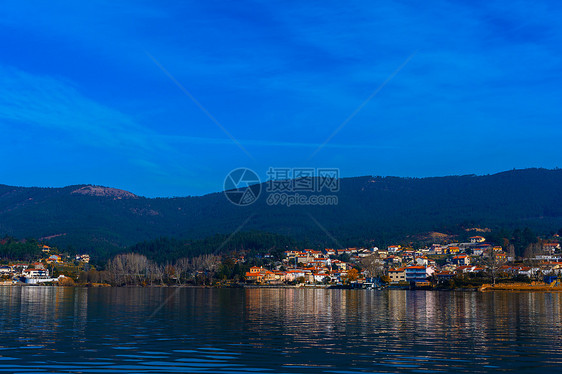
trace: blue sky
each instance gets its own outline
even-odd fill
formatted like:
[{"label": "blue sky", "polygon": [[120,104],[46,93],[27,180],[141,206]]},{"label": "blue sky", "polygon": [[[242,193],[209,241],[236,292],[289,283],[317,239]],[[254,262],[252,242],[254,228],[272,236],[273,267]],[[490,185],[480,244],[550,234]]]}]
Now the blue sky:
[{"label": "blue sky", "polygon": [[275,1],[234,1],[165,2],[157,1],[37,2],[5,1],[0,6],[0,36],[3,42],[0,57],[0,184],[32,186],[58,186],[87,183],[117,187],[145,196],[187,196],[220,191],[228,171],[247,166],[265,178],[268,167],[339,167],[341,176],[388,175],[420,177],[456,174],[485,174],[516,168],[562,166],[558,144],[562,134],[562,7],[553,1],[518,2],[514,1],[405,2]]}]

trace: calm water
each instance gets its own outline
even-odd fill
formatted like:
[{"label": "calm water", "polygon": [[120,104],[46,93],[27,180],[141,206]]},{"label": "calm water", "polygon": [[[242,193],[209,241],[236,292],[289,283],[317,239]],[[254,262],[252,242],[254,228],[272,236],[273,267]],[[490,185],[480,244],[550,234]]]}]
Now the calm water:
[{"label": "calm water", "polygon": [[561,295],[545,293],[475,293],[391,291],[286,289],[94,289],[39,287],[0,287],[0,372],[117,373],[164,373],[171,372],[236,373],[272,372],[295,373],[421,372],[489,372],[493,371],[542,372],[562,368]]}]

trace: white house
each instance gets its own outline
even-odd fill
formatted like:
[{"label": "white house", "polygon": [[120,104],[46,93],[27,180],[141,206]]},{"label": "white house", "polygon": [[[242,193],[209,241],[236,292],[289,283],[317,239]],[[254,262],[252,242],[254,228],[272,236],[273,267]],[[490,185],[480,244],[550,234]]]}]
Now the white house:
[{"label": "white house", "polygon": [[394,253],[398,252],[401,248],[401,246],[399,245],[390,245],[392,246],[388,246],[387,251],[390,253]]},{"label": "white house", "polygon": [[406,276],[406,282],[423,282],[434,273],[434,269],[430,267],[420,266],[409,266],[405,268]]},{"label": "white house", "polygon": [[288,270],[286,271],[285,280],[290,282],[291,281],[295,281],[299,278],[301,277],[305,277],[305,273],[303,270],[295,269],[293,270]]},{"label": "white house", "polygon": [[485,242],[485,237],[479,236],[473,236],[468,239],[470,239],[470,243],[474,244],[475,243],[480,243]]},{"label": "white house", "polygon": [[44,278],[48,278],[49,276],[49,271],[46,269],[27,269],[23,270],[23,276],[27,278],[39,279]]}]

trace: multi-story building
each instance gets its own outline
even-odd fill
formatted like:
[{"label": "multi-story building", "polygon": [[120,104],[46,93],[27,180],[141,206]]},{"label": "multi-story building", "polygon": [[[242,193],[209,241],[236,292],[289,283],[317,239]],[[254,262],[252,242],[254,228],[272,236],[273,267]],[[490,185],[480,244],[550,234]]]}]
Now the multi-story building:
[{"label": "multi-story building", "polygon": [[423,282],[427,281],[427,278],[431,276],[434,272],[433,268],[429,267],[421,266],[409,266],[405,268],[405,278],[407,282]]},{"label": "multi-story building", "polygon": [[404,282],[406,281],[406,277],[405,268],[403,267],[401,268],[393,268],[389,269],[388,274],[390,279],[390,283],[397,283]]}]

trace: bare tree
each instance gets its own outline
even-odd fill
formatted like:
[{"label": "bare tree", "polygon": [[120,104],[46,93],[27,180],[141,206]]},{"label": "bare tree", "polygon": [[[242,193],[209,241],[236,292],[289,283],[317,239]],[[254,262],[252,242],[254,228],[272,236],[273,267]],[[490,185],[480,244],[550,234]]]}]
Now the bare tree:
[{"label": "bare tree", "polygon": [[540,253],[541,249],[541,247],[540,243],[536,242],[538,243],[532,243],[527,246],[524,253],[524,257],[528,259],[534,259],[536,255]]},{"label": "bare tree", "polygon": [[360,262],[362,267],[367,271],[369,277],[379,277],[383,275],[383,271],[384,267],[379,255],[377,254],[372,254],[363,258],[362,258]]},{"label": "bare tree", "polygon": [[115,284],[141,284],[147,280],[150,266],[153,264],[143,255],[132,253],[122,254],[116,256],[107,263],[107,271],[111,274],[111,278]]},{"label": "bare tree", "polygon": [[191,266],[191,264],[189,258],[180,258],[180,259],[176,261],[175,265],[177,276],[177,280],[179,284],[182,284],[182,279],[190,277],[188,276]]},{"label": "bare tree", "polygon": [[196,257],[191,259],[191,267],[194,274],[202,274],[204,279],[203,278],[203,283],[207,283],[207,279],[211,283],[214,276],[221,262],[221,257],[211,254],[207,254]]},{"label": "bare tree", "polygon": [[165,278],[168,283],[168,284],[173,281],[176,283],[178,282],[178,276],[176,266],[168,262],[168,263],[164,266]]},{"label": "bare tree", "polygon": [[492,280],[492,284],[495,285],[496,283],[497,274],[499,270],[500,266],[500,263],[498,259],[494,250],[491,250],[489,256],[485,258],[484,263],[486,266]]},{"label": "bare tree", "polygon": [[122,257],[119,255],[111,259],[110,259],[106,267],[109,274],[110,275],[109,279],[111,283],[118,285],[122,284],[124,281],[124,272],[122,260]]},{"label": "bare tree", "polygon": [[510,244],[507,246],[508,256],[514,260],[515,260],[515,248],[513,244]]},{"label": "bare tree", "polygon": [[182,279],[186,279],[197,274],[203,274],[203,283],[211,283],[221,263],[221,257],[216,255],[210,254],[202,255],[191,259],[187,258],[180,259],[174,264],[159,265],[149,260],[143,255],[131,253],[117,255],[109,261],[106,267],[109,277],[104,275],[104,278],[108,278],[110,282],[117,285],[148,284],[160,284],[171,281],[181,284]]},{"label": "bare tree", "polygon": [[151,263],[149,267],[149,278],[151,283],[163,284],[164,274],[164,267],[154,263]]}]

